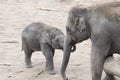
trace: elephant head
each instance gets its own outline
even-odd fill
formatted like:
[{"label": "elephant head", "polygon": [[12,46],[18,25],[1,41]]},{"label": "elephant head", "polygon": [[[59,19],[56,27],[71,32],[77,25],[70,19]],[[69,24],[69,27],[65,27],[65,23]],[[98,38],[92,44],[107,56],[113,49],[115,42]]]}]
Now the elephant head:
[{"label": "elephant head", "polygon": [[73,45],[74,46],[76,43],[81,42],[89,38],[90,33],[88,32],[90,31],[88,26],[87,24],[87,20],[90,19],[86,16],[88,15],[87,13],[87,9],[85,8],[72,8],[69,13],[69,14],[66,27],[66,36],[64,44],[64,53],[62,65],[61,70],[61,74],[64,80],[68,80],[65,73],[69,60],[70,55],[70,51]]},{"label": "elephant head", "polygon": [[[49,39],[50,39],[50,43],[53,48],[60,49],[65,49],[63,48],[64,46],[64,40],[65,38],[64,33],[63,33],[57,29],[56,28],[54,32],[50,32],[48,35]],[[76,46],[74,44],[71,49],[71,52],[74,52],[76,50]]]}]

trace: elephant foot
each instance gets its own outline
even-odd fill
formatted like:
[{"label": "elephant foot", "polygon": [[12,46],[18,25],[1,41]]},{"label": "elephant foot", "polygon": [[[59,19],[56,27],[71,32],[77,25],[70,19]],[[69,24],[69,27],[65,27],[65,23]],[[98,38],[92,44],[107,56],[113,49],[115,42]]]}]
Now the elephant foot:
[{"label": "elephant foot", "polygon": [[107,76],[103,79],[106,80],[115,80],[117,79],[113,76]]},{"label": "elephant foot", "polygon": [[69,79],[68,78],[65,74],[63,75],[62,73],[62,76],[63,80],[71,80]]},{"label": "elephant foot", "polygon": [[69,80],[67,76],[66,78],[63,79],[65,80]]},{"label": "elephant foot", "polygon": [[32,64],[28,64],[27,63],[26,68],[32,68],[33,67]]},{"label": "elephant foot", "polygon": [[48,73],[50,75],[55,75],[57,73],[53,70],[45,70],[47,74]]}]

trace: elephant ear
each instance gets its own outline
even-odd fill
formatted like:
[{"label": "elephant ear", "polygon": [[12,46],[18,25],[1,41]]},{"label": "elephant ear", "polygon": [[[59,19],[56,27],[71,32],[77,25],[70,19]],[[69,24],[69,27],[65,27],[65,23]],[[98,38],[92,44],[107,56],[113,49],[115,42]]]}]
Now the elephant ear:
[{"label": "elephant ear", "polygon": [[85,20],[83,16],[79,16],[81,17],[77,17],[75,21],[75,24],[77,28],[79,31],[79,32],[83,32],[86,28]]},{"label": "elephant ear", "polygon": [[52,40],[55,39],[55,34],[51,33],[53,32],[48,32],[50,33],[47,33],[47,39],[50,45],[51,43],[52,45]]},{"label": "elephant ear", "polygon": [[55,34],[51,32],[49,34],[49,39],[54,39],[55,38]]}]

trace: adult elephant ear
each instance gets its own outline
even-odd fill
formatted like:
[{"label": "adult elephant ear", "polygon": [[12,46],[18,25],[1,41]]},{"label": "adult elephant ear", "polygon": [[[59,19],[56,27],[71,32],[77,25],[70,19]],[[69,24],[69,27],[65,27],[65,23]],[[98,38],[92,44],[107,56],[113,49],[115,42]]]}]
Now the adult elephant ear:
[{"label": "adult elephant ear", "polygon": [[84,16],[80,16],[76,18],[75,22],[76,28],[80,31],[78,32],[83,32],[86,28],[86,26]]}]

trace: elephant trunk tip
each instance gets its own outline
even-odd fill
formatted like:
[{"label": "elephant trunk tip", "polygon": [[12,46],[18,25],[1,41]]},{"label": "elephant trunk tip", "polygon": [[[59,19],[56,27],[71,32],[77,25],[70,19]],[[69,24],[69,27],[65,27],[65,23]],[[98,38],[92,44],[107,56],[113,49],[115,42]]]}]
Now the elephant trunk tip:
[{"label": "elephant trunk tip", "polygon": [[76,49],[76,45],[74,44],[71,49],[71,52],[74,52]]}]

